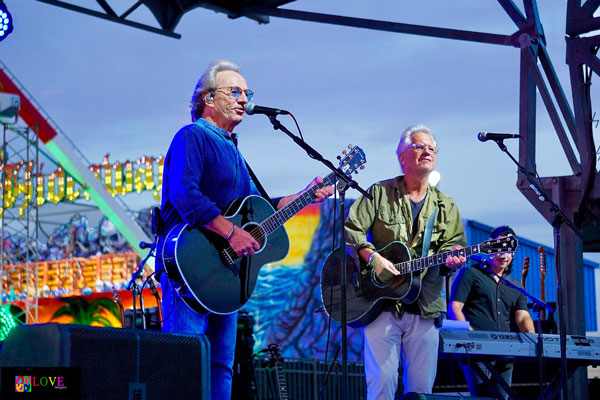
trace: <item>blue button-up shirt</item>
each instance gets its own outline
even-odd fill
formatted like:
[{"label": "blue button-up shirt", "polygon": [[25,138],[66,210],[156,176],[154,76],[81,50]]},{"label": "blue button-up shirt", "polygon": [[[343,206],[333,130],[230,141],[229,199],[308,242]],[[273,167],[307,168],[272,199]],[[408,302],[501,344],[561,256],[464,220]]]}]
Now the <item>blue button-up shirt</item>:
[{"label": "blue button-up shirt", "polygon": [[192,227],[197,228],[209,222],[222,213],[228,204],[237,199],[253,194],[260,194],[252,181],[243,158],[230,137],[229,133],[201,118],[193,124],[183,127],[174,137],[164,161],[161,213],[165,226],[165,234],[178,223],[185,222]]}]

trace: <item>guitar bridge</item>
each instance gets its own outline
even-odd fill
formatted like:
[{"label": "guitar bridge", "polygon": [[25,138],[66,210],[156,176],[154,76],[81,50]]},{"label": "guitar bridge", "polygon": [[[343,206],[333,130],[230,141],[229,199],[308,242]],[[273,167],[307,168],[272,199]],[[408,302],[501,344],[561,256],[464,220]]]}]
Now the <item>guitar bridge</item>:
[{"label": "guitar bridge", "polygon": [[220,258],[225,267],[227,267],[235,276],[239,275],[240,270],[230,255],[226,250],[225,248],[224,248],[219,251]]},{"label": "guitar bridge", "polygon": [[359,274],[356,272],[354,272],[351,276],[350,282],[352,286],[357,293],[357,295],[360,295],[361,294],[361,290],[359,278]]}]

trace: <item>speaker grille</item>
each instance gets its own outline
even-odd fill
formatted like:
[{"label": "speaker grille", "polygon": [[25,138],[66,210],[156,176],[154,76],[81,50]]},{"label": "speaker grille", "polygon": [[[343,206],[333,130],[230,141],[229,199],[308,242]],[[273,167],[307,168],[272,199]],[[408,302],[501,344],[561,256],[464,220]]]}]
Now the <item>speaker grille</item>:
[{"label": "speaker grille", "polygon": [[[51,340],[50,343],[60,343],[59,348],[46,349],[52,353],[61,353],[52,359],[61,360],[54,365],[42,366],[68,366],[81,368],[81,387],[83,399],[129,399],[129,383],[145,383],[147,400],[180,399],[209,399],[209,348],[208,341],[204,335],[187,335],[128,329],[102,328],[77,325],[43,324],[41,325],[20,326],[12,334],[21,336],[14,343],[31,342],[35,337],[60,336],[59,340]],[[38,365],[35,352],[28,354],[25,360],[21,352],[19,361],[26,365]],[[10,345],[9,339],[2,351],[3,358],[16,359],[7,353],[20,350]]]}]

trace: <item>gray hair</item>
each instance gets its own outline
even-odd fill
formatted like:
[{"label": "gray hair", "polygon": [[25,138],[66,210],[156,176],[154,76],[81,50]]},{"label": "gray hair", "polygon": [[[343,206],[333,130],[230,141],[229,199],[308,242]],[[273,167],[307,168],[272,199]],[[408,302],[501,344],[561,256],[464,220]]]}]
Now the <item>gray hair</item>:
[{"label": "gray hair", "polygon": [[418,124],[407,127],[402,134],[396,151],[397,157],[404,152],[412,145],[411,138],[414,135],[418,133],[423,133],[429,136],[433,141],[435,146],[437,146],[437,142],[431,132],[431,129],[426,126],[422,124]]},{"label": "gray hair", "polygon": [[202,98],[202,94],[208,91],[212,92],[216,87],[216,77],[219,72],[226,71],[233,71],[239,73],[240,69],[239,65],[233,62],[226,60],[216,60],[211,63],[208,68],[199,79],[194,90],[190,105],[191,107],[191,112],[192,122],[194,122],[201,117],[204,110],[204,99]]}]

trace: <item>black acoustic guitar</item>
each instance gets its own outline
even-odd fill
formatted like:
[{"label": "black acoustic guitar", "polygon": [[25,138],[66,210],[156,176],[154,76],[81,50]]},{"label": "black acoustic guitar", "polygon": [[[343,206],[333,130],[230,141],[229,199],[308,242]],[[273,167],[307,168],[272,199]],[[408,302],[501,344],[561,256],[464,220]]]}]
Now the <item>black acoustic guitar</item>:
[{"label": "black acoustic guitar", "polygon": [[[239,257],[224,238],[206,229],[194,229],[184,223],[174,226],[166,236],[162,250],[163,260],[168,277],[181,285],[179,292],[183,300],[194,310],[201,313],[212,312],[218,314],[230,314],[240,309],[249,299],[255,288],[260,268],[267,263],[272,263],[285,258],[289,250],[289,239],[283,224],[309,204],[315,199],[315,193],[320,187],[335,184],[337,177],[334,172],[323,179],[323,183],[313,186],[285,206],[276,211],[266,199],[253,195],[235,201],[227,207],[224,216],[251,234],[261,247],[253,256]],[[347,175],[363,168],[366,161],[365,153],[357,146],[349,146],[350,151],[344,150],[338,170]]]},{"label": "black acoustic guitar", "polygon": [[[471,246],[458,250],[453,250],[430,256],[411,260],[409,249],[402,242],[392,242],[377,252],[384,257],[394,263],[395,268],[402,274],[386,287],[373,283],[374,275],[374,270],[366,274],[361,273],[353,258],[347,257],[347,271],[345,279],[347,287],[346,296],[347,325],[354,327],[362,327],[373,321],[381,313],[385,299],[399,300],[407,304],[413,303],[417,298],[421,289],[421,274],[425,269],[435,267],[444,264],[448,255],[469,257],[479,254],[493,254],[505,252],[514,252],[518,246],[517,238],[511,236],[495,239],[491,239],[480,244]],[[337,322],[341,322],[341,270],[339,256],[339,251],[333,251],[326,259],[322,268],[321,281],[321,292],[323,304],[328,315]]]}]

